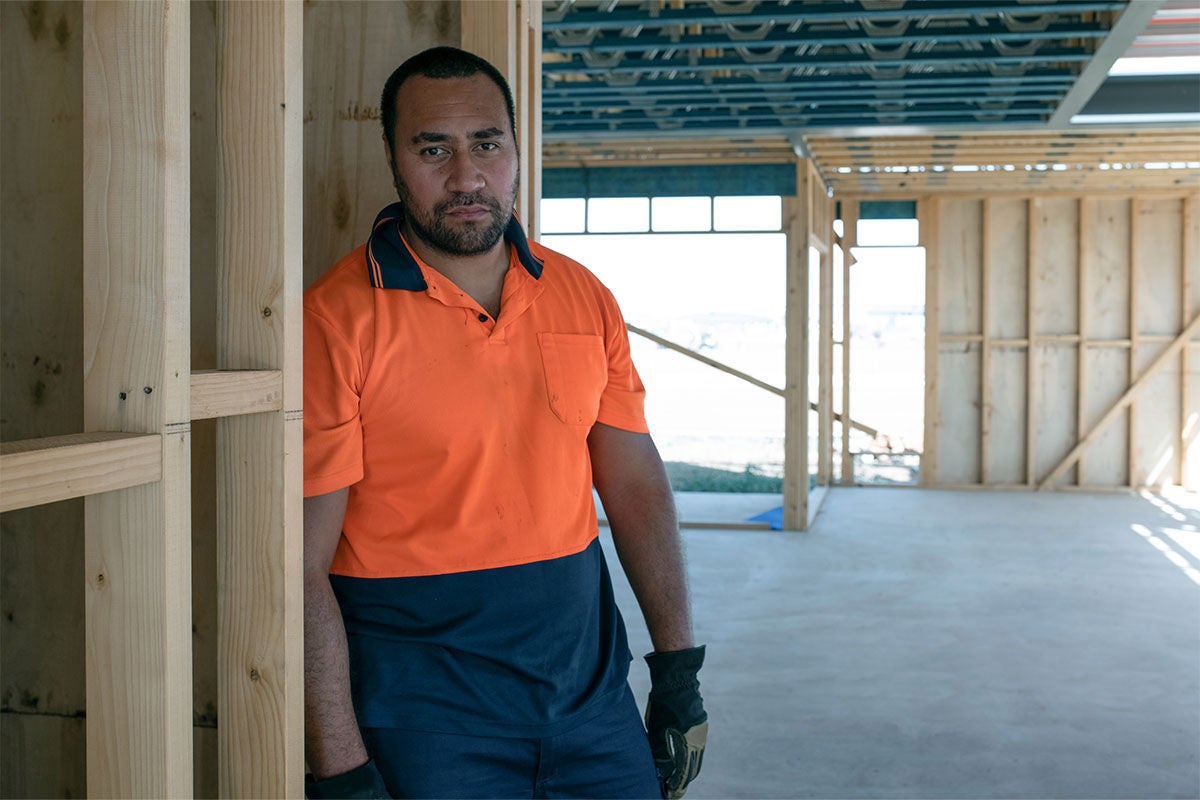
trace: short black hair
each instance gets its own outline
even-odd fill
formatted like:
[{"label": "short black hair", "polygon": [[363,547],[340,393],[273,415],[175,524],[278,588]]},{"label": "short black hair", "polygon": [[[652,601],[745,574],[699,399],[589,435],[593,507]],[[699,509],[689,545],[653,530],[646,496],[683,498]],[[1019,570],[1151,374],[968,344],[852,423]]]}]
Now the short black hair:
[{"label": "short black hair", "polygon": [[505,78],[491,63],[472,53],[450,46],[439,46],[427,49],[409,58],[393,71],[385,83],[381,96],[381,116],[384,134],[390,150],[394,148],[394,135],[396,116],[396,102],[399,90],[405,81],[415,75],[438,79],[463,78],[482,73],[492,80],[502,92],[511,128],[515,139],[516,132],[514,102],[511,91]]}]

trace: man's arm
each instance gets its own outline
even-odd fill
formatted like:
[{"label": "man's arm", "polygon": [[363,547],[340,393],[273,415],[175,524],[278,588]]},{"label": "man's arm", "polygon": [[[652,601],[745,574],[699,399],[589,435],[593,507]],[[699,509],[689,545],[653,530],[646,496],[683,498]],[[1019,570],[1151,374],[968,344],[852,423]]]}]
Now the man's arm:
[{"label": "man's arm", "polygon": [[704,647],[694,647],[685,569],[673,495],[661,457],[649,435],[629,432],[597,423],[588,436],[594,482],[604,505],[618,555],[645,617],[655,652],[646,657],[652,683],[646,707],[646,723],[651,753],[665,798],[679,800],[700,770],[707,737],[707,717],[700,694],[697,674],[704,660]]},{"label": "man's arm", "polygon": [[656,652],[684,650],[693,646],[690,608],[682,548],[673,496],[662,460],[650,436],[597,423],[591,430],[588,439],[594,482],[605,509],[618,556],[643,613]]},{"label": "man's arm", "polygon": [[306,753],[309,766],[317,780],[346,773],[366,763],[368,758],[355,717],[351,699],[347,644],[343,620],[329,581],[329,570],[341,533],[349,493],[347,489],[304,499],[304,605],[305,713]]}]

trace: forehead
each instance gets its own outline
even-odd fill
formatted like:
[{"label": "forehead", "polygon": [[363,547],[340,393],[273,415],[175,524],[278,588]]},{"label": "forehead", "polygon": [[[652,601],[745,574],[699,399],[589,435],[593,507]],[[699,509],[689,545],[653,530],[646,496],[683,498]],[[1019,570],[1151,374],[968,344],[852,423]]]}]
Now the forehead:
[{"label": "forehead", "polygon": [[496,127],[509,131],[507,111],[501,89],[483,73],[477,73],[468,77],[437,79],[419,75],[413,76],[403,83],[397,95],[396,124],[398,129],[409,133],[426,132],[447,132],[460,127]]}]

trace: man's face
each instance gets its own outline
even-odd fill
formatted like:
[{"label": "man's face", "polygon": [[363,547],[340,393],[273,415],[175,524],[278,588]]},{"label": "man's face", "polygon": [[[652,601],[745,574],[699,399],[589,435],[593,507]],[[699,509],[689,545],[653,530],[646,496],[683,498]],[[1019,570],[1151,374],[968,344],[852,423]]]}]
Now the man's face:
[{"label": "man's face", "polygon": [[398,94],[394,146],[387,157],[409,230],[434,249],[451,256],[471,256],[489,252],[500,242],[513,211],[518,185],[518,156],[502,93],[486,75],[479,73],[466,78],[434,79],[416,75],[404,82]]}]

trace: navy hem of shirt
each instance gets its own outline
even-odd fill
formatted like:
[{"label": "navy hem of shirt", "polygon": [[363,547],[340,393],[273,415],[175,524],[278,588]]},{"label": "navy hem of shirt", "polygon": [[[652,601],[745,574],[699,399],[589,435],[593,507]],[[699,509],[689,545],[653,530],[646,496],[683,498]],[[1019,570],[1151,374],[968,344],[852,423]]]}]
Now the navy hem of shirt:
[{"label": "navy hem of shirt", "polygon": [[355,709],[360,726],[499,736],[553,735],[578,723],[626,684],[632,657],[598,537],[577,554],[526,564],[443,575],[375,579],[329,576],[345,622]]}]

